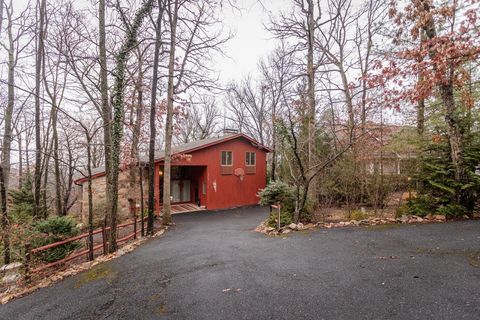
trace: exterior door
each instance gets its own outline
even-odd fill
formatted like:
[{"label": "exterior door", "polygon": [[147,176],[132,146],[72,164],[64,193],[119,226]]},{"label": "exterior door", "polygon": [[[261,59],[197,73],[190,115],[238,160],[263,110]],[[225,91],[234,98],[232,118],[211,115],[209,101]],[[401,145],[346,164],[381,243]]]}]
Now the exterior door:
[{"label": "exterior door", "polygon": [[171,183],[171,191],[172,201],[173,203],[178,202],[190,202],[191,200],[191,188],[190,190],[191,185],[190,180],[172,180]]}]

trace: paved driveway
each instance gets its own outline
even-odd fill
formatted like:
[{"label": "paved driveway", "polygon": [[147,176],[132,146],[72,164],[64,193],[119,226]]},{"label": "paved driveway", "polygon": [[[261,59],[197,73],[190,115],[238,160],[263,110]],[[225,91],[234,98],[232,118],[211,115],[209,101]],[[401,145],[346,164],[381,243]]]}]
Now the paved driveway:
[{"label": "paved driveway", "polygon": [[133,252],[108,263],[0,307],[0,319],[443,319],[480,319],[480,221],[439,224],[350,228],[298,233],[285,238],[269,238],[251,231],[267,214],[266,209],[255,207],[216,212],[202,212],[174,216],[177,226],[161,238],[151,240]]}]

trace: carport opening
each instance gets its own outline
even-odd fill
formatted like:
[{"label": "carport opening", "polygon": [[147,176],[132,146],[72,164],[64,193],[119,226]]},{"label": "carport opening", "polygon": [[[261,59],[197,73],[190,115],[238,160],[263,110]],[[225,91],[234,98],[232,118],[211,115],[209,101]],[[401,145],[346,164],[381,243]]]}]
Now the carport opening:
[{"label": "carport opening", "polygon": [[[207,166],[185,166],[171,166],[171,180],[170,189],[172,209],[172,213],[187,212],[205,209],[206,207],[206,176]],[[159,170],[160,180],[159,178],[158,194],[160,205],[161,206],[163,202],[163,171],[164,167],[160,166]]]}]

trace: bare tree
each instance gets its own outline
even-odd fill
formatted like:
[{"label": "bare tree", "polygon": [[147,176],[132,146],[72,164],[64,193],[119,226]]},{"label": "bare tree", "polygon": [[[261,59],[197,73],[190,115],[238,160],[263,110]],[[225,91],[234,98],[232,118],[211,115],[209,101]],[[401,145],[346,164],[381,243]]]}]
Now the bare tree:
[{"label": "bare tree", "polygon": [[[22,54],[31,44],[32,40],[25,40],[31,27],[30,11],[29,7],[19,13],[18,17],[14,17],[14,10],[12,0],[8,5],[4,3],[7,15],[7,34],[8,44],[0,43],[4,50],[6,50],[8,55],[7,64],[8,73],[7,74],[7,101],[3,119],[4,131],[2,141],[2,164],[5,176],[5,184],[8,191],[8,185],[10,173],[10,167],[11,147],[14,136],[13,131],[16,127],[19,115],[21,114],[28,99],[24,99],[23,103],[19,104],[20,98],[15,94],[16,82],[16,70]],[[17,101],[17,108],[14,107]]]},{"label": "bare tree", "polygon": [[184,117],[179,121],[177,121],[177,125],[179,132],[181,143],[187,143],[193,141],[205,139],[213,135],[217,129],[220,114],[215,97],[204,95],[199,96],[190,96],[185,112]]},{"label": "bare tree", "polygon": [[288,87],[297,80],[296,79],[292,53],[286,51],[285,43],[281,43],[265,60],[261,60],[259,64],[259,70],[262,76],[257,80],[248,77],[241,82],[233,82],[228,86],[226,102],[226,107],[229,111],[228,117],[233,126],[255,138],[261,143],[272,148],[270,178],[275,181],[276,160],[277,156],[276,149],[277,132],[275,124],[282,110],[282,99],[284,95],[288,95]]},{"label": "bare tree", "polygon": [[[229,85],[229,95],[230,93],[228,108],[236,117],[235,121],[243,121],[242,126],[246,133],[256,138],[261,144],[265,145],[267,139],[265,129],[269,126],[270,120],[270,112],[269,108],[267,87],[262,83],[254,84],[251,79],[247,78],[241,84],[233,83]],[[246,116],[242,113],[246,112]],[[238,109],[244,109],[241,111]]]},{"label": "bare tree", "polygon": [[270,178],[275,181],[276,177],[277,157],[277,130],[276,123],[279,115],[282,111],[282,107],[281,102],[286,93],[288,87],[294,79],[292,76],[293,70],[292,71],[293,66],[292,55],[287,52],[286,51],[285,43],[281,42],[280,46],[275,49],[268,57],[266,61],[260,61],[260,70],[262,74],[264,86],[266,86],[268,92],[270,107],[270,119],[268,128],[270,129],[270,140],[268,145],[272,148],[271,161],[271,169]]},{"label": "bare tree", "polygon": [[44,58],[42,66],[42,71],[44,87],[51,105],[52,144],[52,153],[54,165],[55,191],[55,210],[58,215],[65,215],[64,205],[62,201],[62,193],[61,189],[62,185],[61,179],[59,145],[58,120],[58,108],[62,105],[66,86],[68,72],[67,68],[62,61],[65,44],[65,31],[63,28],[63,18],[57,8],[53,8],[49,14],[50,18],[47,20],[46,45],[43,52]]},{"label": "bare tree", "polygon": [[[215,31],[219,23],[216,13],[220,4],[209,0],[196,1],[182,0],[167,0],[166,7],[167,20],[170,40],[169,41],[168,57],[167,102],[165,128],[165,147],[164,159],[162,224],[169,224],[171,220],[170,180],[171,166],[171,151],[173,127],[173,116],[175,100],[179,100],[180,95],[189,91],[198,92],[205,89],[212,90],[216,88],[215,78],[207,75],[212,71],[209,67],[208,59],[213,51],[221,52],[221,47],[232,35],[224,36],[222,30]],[[176,57],[181,58],[176,63]]]},{"label": "bare tree", "polygon": [[[60,155],[61,159],[60,177],[61,185],[62,212],[61,215],[65,216],[75,203],[76,199],[74,196],[73,188],[74,184],[74,174],[76,173],[76,169],[80,164],[79,160],[84,157],[74,150],[75,144],[80,138],[80,134],[76,131],[71,130],[72,121],[67,120],[69,119],[65,115],[59,123],[63,133],[59,138],[63,144],[64,148]],[[91,154],[92,152],[94,141],[89,144]],[[94,166],[94,162],[90,161],[92,166]],[[93,156],[91,156],[91,160],[93,160]],[[93,134],[92,140],[95,136]]]},{"label": "bare tree", "polygon": [[[306,142],[306,152],[305,156],[309,164],[313,164],[317,161],[315,153],[316,125],[317,101],[316,103],[316,77],[318,69],[324,62],[325,56],[325,52],[316,45],[320,39],[321,28],[327,25],[332,25],[339,15],[338,7],[330,7],[330,1],[327,5],[328,11],[334,13],[324,18],[323,12],[324,10],[319,1],[311,0],[294,0],[292,10],[288,12],[281,12],[278,18],[272,18],[268,28],[278,39],[290,40],[294,41],[290,50],[302,55],[305,58],[299,61],[307,61],[299,66],[299,76],[306,76],[306,94],[304,98],[308,106],[303,120],[304,124],[304,136],[303,138]],[[314,202],[316,198],[316,183],[314,183],[310,189],[310,196]]]},{"label": "bare tree", "polygon": [[[2,138],[2,144],[0,170],[0,207],[2,218],[2,226],[4,253],[4,263],[10,263],[9,237],[8,233],[9,223],[8,219],[7,196],[9,185],[9,181],[11,165],[11,148],[13,137],[13,129],[12,129],[15,100],[15,71],[21,52],[29,45],[29,41],[25,44],[21,43],[22,37],[26,34],[28,26],[26,25],[26,21],[28,12],[28,8],[19,14],[18,18],[14,18],[13,13],[13,4],[11,0],[8,6],[2,2],[5,6],[7,17],[7,28],[8,46],[2,43],[2,47],[8,52],[8,77],[7,84],[8,88],[7,103],[3,120],[4,130]],[[16,27],[16,32],[13,28]]]}]

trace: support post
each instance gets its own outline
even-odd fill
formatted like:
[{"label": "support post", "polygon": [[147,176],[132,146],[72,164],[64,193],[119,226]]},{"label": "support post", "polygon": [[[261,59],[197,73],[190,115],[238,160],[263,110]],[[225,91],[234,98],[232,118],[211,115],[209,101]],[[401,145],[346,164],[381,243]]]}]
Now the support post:
[{"label": "support post", "polygon": [[278,231],[280,231],[281,227],[281,206],[279,203],[277,207],[278,207]]},{"label": "support post", "polygon": [[[141,211],[141,236],[143,237],[145,236],[145,232],[144,217],[144,213],[143,206],[142,204]],[[143,199],[142,200],[143,202]]]},{"label": "support post", "polygon": [[[137,239],[137,216],[135,212],[134,217],[134,231],[133,229],[134,235],[134,239]],[[135,211],[136,213],[136,208]]]},{"label": "support post", "polygon": [[24,277],[25,283],[30,284],[31,282],[31,274],[30,270],[31,266],[30,267],[31,261],[31,245],[28,241],[25,245],[25,252],[24,271]]},{"label": "support post", "polygon": [[130,206],[130,210],[131,216],[132,216],[134,221],[133,228],[133,234],[134,232],[133,238],[136,239],[137,237],[137,232],[136,234],[137,228],[137,207],[136,202],[134,199],[130,198],[128,201]]},{"label": "support post", "polygon": [[107,238],[105,223],[102,226],[102,235],[103,251],[104,255],[108,254],[108,249],[106,237]]},{"label": "support post", "polygon": [[277,226],[277,231],[280,231],[281,227],[281,205],[279,204],[275,205],[271,205],[270,208],[270,212],[274,211],[271,209],[278,209]]}]

